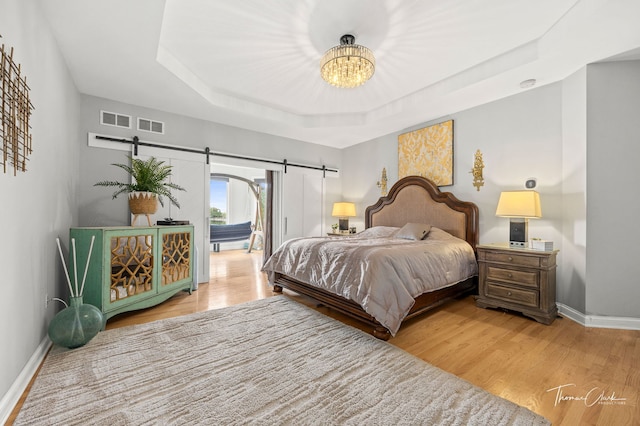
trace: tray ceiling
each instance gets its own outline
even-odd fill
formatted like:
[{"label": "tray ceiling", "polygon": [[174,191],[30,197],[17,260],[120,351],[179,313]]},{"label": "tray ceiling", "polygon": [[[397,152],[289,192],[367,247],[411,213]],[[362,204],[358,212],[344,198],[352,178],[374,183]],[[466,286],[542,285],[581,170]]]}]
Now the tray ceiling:
[{"label": "tray ceiling", "polygon": [[[587,64],[640,48],[640,35],[634,17],[640,16],[640,2],[553,0],[494,0],[488,3],[471,0],[432,1],[382,0],[278,0],[211,1],[207,0],[62,0],[40,1],[77,87],[83,93],[275,135],[340,148],[366,141],[459,111],[521,92],[521,81],[536,78],[536,87],[561,80]],[[319,61],[324,51],[339,43],[340,35],[354,33],[357,42],[372,50],[377,60],[375,75],[364,86],[343,90],[329,85],[320,78]]]}]

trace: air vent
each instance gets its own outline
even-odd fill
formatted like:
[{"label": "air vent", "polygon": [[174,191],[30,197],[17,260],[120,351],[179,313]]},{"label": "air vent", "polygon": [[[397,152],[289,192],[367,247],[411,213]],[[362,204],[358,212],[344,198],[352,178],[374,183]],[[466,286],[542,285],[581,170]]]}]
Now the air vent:
[{"label": "air vent", "polygon": [[101,124],[106,125],[119,127],[126,128],[131,128],[131,116],[116,113],[105,111],[101,111]]},{"label": "air vent", "polygon": [[138,118],[138,130],[143,131],[161,134],[164,134],[164,124],[163,122],[142,118]]}]

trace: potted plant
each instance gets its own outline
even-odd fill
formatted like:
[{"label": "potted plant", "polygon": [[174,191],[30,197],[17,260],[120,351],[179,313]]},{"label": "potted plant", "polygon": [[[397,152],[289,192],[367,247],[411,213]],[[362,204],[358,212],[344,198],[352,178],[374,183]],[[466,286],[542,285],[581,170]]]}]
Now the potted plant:
[{"label": "potted plant", "polygon": [[167,180],[171,175],[171,170],[172,166],[163,164],[166,162],[157,160],[155,157],[151,157],[146,160],[130,157],[131,165],[125,164],[111,164],[126,171],[132,178],[132,182],[128,183],[106,180],[95,183],[94,186],[98,186],[117,187],[118,188],[112,195],[113,200],[123,193],[129,193],[129,204],[131,212],[135,216],[143,214],[147,215],[155,213],[157,209],[157,201],[164,207],[163,197],[166,196],[176,207],[180,208],[179,201],[170,193],[170,189],[185,191],[184,188]]}]

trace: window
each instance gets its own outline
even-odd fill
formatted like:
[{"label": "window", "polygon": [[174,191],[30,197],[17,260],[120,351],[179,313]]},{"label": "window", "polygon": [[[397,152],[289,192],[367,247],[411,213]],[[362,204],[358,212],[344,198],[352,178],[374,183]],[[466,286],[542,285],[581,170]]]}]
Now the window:
[{"label": "window", "polygon": [[228,212],[228,178],[211,177],[210,182],[210,224],[227,224]]}]

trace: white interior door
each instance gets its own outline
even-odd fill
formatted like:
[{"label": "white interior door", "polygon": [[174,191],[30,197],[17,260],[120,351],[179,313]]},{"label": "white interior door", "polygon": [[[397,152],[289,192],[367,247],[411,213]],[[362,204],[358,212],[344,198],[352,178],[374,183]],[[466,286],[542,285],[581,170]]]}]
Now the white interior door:
[{"label": "white interior door", "polygon": [[319,236],[323,235],[323,222],[324,200],[325,196],[324,191],[324,179],[321,175],[313,174],[307,174],[304,176],[303,195],[303,232],[304,236]]},{"label": "white interior door", "polygon": [[282,174],[282,187],[281,198],[282,202],[281,215],[282,242],[287,240],[304,236],[303,227],[303,213],[304,175],[293,171],[289,171]]},{"label": "white interior door", "polygon": [[324,184],[321,172],[290,168],[286,173],[282,173],[282,202],[281,206],[282,216],[282,242],[296,237],[321,236],[323,225]]},{"label": "white interior door", "polygon": [[[171,182],[177,184],[186,189],[186,191],[171,191],[177,199],[181,207],[177,208],[165,197],[163,206],[159,206],[158,211],[150,217],[153,225],[159,220],[170,218],[176,220],[188,220],[194,227],[194,244],[197,254],[196,258],[197,266],[197,282],[209,282],[209,276],[209,176],[209,167],[206,163],[205,156],[192,153],[149,147],[138,147],[138,156],[144,159],[152,156],[172,166]],[[146,218],[138,218],[137,226],[147,226]]]}]

